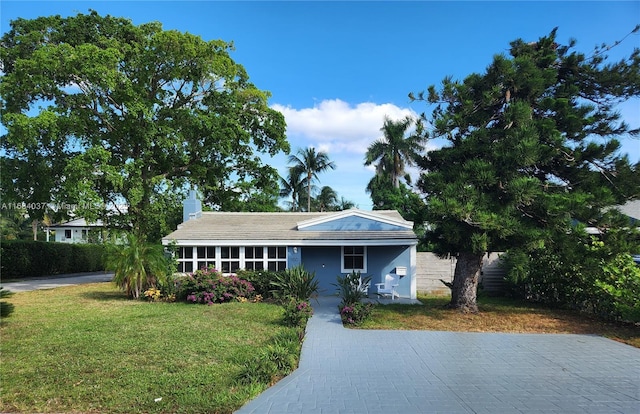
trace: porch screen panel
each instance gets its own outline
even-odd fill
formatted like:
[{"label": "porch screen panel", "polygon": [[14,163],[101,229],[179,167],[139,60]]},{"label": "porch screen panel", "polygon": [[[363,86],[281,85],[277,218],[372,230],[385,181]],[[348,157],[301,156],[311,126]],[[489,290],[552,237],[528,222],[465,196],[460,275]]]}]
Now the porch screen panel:
[{"label": "porch screen panel", "polygon": [[215,251],[215,247],[211,246],[198,246],[196,250],[198,262],[197,260],[197,269],[207,269],[211,267],[215,268],[216,266],[215,257],[216,259]]},{"label": "porch screen panel", "polygon": [[245,247],[245,263],[244,268],[248,270],[263,270],[265,266],[264,265],[264,252],[265,248],[261,246],[258,247],[254,246]]},{"label": "porch screen panel", "polygon": [[220,248],[221,254],[221,269],[222,273],[230,273],[235,272],[240,269],[240,247],[229,246],[224,246]]},{"label": "porch screen panel", "polygon": [[190,273],[194,271],[193,254],[194,246],[180,246],[178,249],[178,272]]},{"label": "porch screen panel", "polygon": [[267,266],[269,271],[282,271],[286,269],[287,251],[286,247],[282,246],[271,246],[267,248]]}]

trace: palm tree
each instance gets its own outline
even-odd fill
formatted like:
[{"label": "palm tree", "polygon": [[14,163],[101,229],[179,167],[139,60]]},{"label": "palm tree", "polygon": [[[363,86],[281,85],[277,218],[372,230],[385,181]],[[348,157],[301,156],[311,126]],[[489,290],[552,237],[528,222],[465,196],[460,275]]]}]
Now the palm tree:
[{"label": "palm tree", "polygon": [[336,167],[334,163],[330,161],[328,156],[323,150],[316,153],[315,148],[311,147],[305,149],[298,149],[297,155],[289,155],[289,163],[293,163],[292,167],[301,173],[305,177],[304,181],[307,191],[307,211],[310,211],[311,207],[311,193],[313,181],[318,179],[317,174],[325,171],[328,169],[335,169]]},{"label": "palm tree", "polygon": [[355,203],[349,200],[347,200],[343,197],[342,196],[338,204],[337,209],[338,211],[342,211],[350,209],[356,207]]},{"label": "palm tree", "polygon": [[281,187],[279,195],[284,198],[291,195],[292,199],[291,204],[291,211],[298,211],[300,207],[300,196],[306,187],[302,176],[302,172],[294,167],[289,167],[287,178],[280,177],[280,181]]},{"label": "palm tree", "polygon": [[169,264],[161,246],[148,244],[141,240],[132,233],[127,233],[126,244],[110,246],[106,259],[106,269],[114,271],[114,281],[116,285],[126,292],[127,296],[136,299],[140,298],[142,292],[150,287],[156,287],[167,283],[169,274]]},{"label": "palm tree", "polygon": [[335,190],[328,186],[323,186],[321,190],[319,195],[314,200],[318,210],[322,212],[327,211],[334,211],[337,207],[338,197]]},{"label": "palm tree", "polygon": [[377,161],[376,170],[376,175],[389,175],[395,188],[399,187],[399,180],[401,176],[407,177],[405,167],[415,165],[415,159],[423,149],[422,145],[425,139],[417,133],[405,138],[406,132],[413,122],[412,118],[408,116],[399,121],[393,121],[386,115],[382,129],[384,137],[374,142],[369,146],[365,155],[365,165],[370,165]]}]

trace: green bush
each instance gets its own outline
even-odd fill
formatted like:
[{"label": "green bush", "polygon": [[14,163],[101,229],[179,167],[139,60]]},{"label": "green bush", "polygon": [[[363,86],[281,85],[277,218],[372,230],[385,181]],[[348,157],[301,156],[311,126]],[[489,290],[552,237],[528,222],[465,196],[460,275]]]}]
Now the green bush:
[{"label": "green bush", "polygon": [[240,270],[235,274],[240,278],[250,282],[254,288],[254,294],[261,295],[265,300],[273,297],[271,281],[276,279],[277,272],[262,270]]},{"label": "green bush", "polygon": [[308,320],[313,314],[313,310],[310,304],[307,300],[299,300],[291,297],[288,302],[283,305],[284,309],[284,315],[283,320],[285,325],[293,327],[305,327]]},{"label": "green bush", "polygon": [[608,263],[603,264],[602,268],[602,272],[595,282],[595,286],[599,289],[598,296],[603,304],[603,310],[605,314],[612,315],[618,319],[635,323],[640,322],[640,268],[634,262],[631,256],[622,254],[615,257]]},{"label": "green bush", "polygon": [[338,287],[339,296],[341,297],[343,304],[347,305],[359,302],[366,296],[363,291],[363,287],[368,288],[371,280],[371,277],[362,278],[362,287],[360,283],[361,279],[361,273],[358,271],[353,271],[345,276],[337,275],[337,282],[334,286]]},{"label": "green bush", "polygon": [[301,346],[301,342],[295,329],[291,329],[277,336],[261,353],[242,363],[244,367],[239,373],[236,379],[240,384],[261,383],[270,385],[279,379],[293,372],[297,367]]},{"label": "green bush", "polygon": [[599,238],[568,234],[557,237],[554,243],[527,250],[513,249],[503,256],[503,262],[507,270],[506,281],[511,295],[517,297],[554,306],[570,308],[594,314],[604,319],[633,322],[640,322],[640,269],[634,265],[632,257],[628,252],[627,239],[623,233],[611,230]]},{"label": "green bush", "polygon": [[88,272],[104,270],[103,259],[105,249],[104,245],[88,244],[74,244],[20,240],[2,241],[0,248],[1,271],[4,279],[44,276],[71,273]]},{"label": "green bush", "polygon": [[346,325],[359,325],[369,317],[373,308],[373,304],[369,303],[356,302],[348,305],[342,304],[340,305],[339,309],[342,322]]},{"label": "green bush", "polygon": [[342,301],[338,308],[343,324],[348,325],[359,325],[370,316],[373,306],[370,302],[365,304],[360,301],[366,296],[363,290],[363,286],[368,288],[372,277],[363,277],[361,286],[361,272],[354,271],[345,276],[337,275],[337,284],[333,284],[338,287],[340,296]]},{"label": "green bush", "polygon": [[275,274],[274,278],[271,282],[273,296],[285,303],[289,302],[289,298],[293,298],[297,300],[307,300],[317,295],[319,287],[319,282],[315,277],[315,273],[306,271],[303,266],[297,266]]}]

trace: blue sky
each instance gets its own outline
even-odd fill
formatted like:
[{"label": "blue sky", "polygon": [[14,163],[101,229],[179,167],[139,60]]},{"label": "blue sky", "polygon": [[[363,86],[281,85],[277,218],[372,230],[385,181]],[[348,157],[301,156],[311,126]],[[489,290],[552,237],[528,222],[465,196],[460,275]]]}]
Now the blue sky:
[{"label": "blue sky", "polygon": [[[234,42],[236,49],[232,57],[245,67],[253,83],[259,88],[271,92],[270,105],[284,113],[288,125],[287,136],[293,150],[310,146],[326,151],[337,166],[336,170],[320,174],[320,185],[330,185],[341,196],[356,203],[359,208],[371,209],[371,200],[364,190],[374,171],[362,164],[367,145],[382,136],[380,130],[385,115],[395,119],[431,110],[422,103],[411,103],[407,96],[409,92],[418,92],[448,76],[461,79],[474,72],[482,72],[492,60],[493,55],[508,52],[509,42],[518,38],[533,42],[558,26],[557,39],[564,45],[573,37],[578,41],[576,49],[589,54],[596,44],[611,43],[622,38],[640,23],[640,1],[585,1],[485,2],[481,1],[347,2],[309,2],[125,1],[2,1],[0,5],[0,32],[8,31],[10,20],[57,14],[68,16],[94,9],[100,13],[129,18],[136,24],[159,20],[164,28],[190,32],[207,40],[220,39]],[[640,99],[622,104],[618,109],[629,124],[640,128]],[[608,54],[613,58],[629,55],[634,47],[640,47],[640,34],[629,37]],[[640,161],[640,139],[622,138],[623,150],[634,163]],[[287,156],[281,155],[267,161],[285,175]],[[431,142],[430,148],[437,147],[438,142]]]}]

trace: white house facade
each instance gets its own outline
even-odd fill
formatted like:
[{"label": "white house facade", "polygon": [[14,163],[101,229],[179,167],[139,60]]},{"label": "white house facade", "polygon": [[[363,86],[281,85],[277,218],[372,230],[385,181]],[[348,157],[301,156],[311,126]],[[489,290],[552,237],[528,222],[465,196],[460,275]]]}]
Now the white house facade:
[{"label": "white house facade", "polygon": [[53,241],[64,243],[87,243],[91,238],[95,240],[100,240],[102,235],[102,231],[104,227],[101,221],[89,224],[85,219],[79,218],[63,223],[51,225],[46,228],[47,241],[50,241],[52,230],[55,235]]}]

